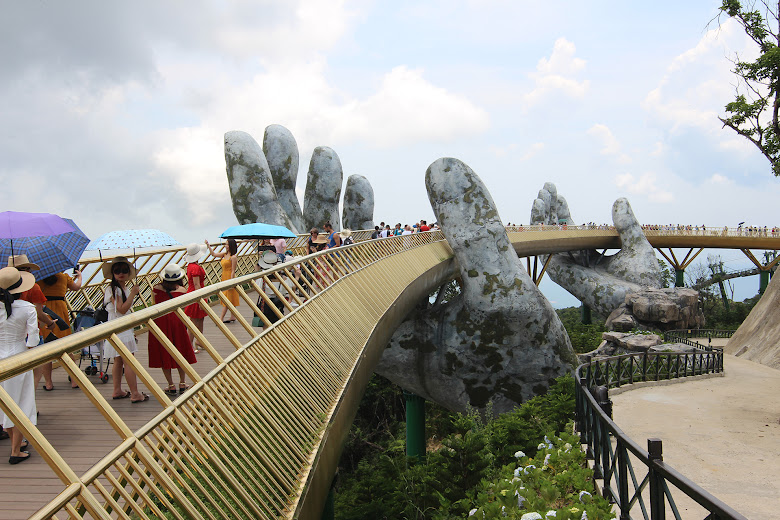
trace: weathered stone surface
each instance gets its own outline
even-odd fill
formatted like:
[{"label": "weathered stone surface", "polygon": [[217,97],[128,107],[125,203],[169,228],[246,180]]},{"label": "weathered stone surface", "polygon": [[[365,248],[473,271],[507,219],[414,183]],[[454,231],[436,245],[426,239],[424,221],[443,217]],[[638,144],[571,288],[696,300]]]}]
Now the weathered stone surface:
[{"label": "weathered stone surface", "polygon": [[577,355],[581,363],[589,362],[599,358],[647,352],[651,353],[660,352],[685,353],[695,352],[697,349],[693,346],[677,343],[656,343],[655,337],[660,341],[660,336],[655,336],[650,339],[642,341],[634,335],[624,335],[623,337],[614,341],[605,340],[598,348],[585,354]]},{"label": "weathered stone surface", "polygon": [[[604,315],[608,315],[625,301],[626,296],[647,288],[659,288],[661,284],[660,270],[657,259],[626,199],[620,198],[613,204],[612,213],[613,221],[621,240],[622,250],[615,255],[603,257],[596,250],[553,255],[547,269],[550,278],[583,302]],[[531,223],[557,224],[559,219],[566,219],[567,224],[574,225],[568,205],[563,197],[557,194],[557,189],[550,183],[546,183],[533,203],[531,213]]]},{"label": "weathered stone surface", "polygon": [[343,224],[344,228],[353,230],[374,229],[373,215],[374,209],[374,195],[372,187],[367,178],[361,175],[354,174],[348,177],[344,195],[343,208]]},{"label": "weathered stone surface", "polygon": [[764,293],[746,318],[728,342],[724,349],[726,353],[738,355],[744,358],[780,370],[780,275],[775,274],[771,280]]},{"label": "weathered stone surface", "polygon": [[630,352],[643,352],[647,351],[652,347],[663,344],[661,336],[654,334],[638,334],[611,332],[605,332],[602,336],[604,340]]},{"label": "weathered stone surface", "polygon": [[700,328],[704,325],[704,317],[698,302],[698,292],[688,288],[665,288],[663,289],[644,289],[627,295],[623,303],[610,314],[605,325],[606,329],[621,330],[631,330],[625,328],[627,322],[633,321],[637,328],[662,331],[679,329]]},{"label": "weathered stone surface", "polygon": [[301,208],[295,191],[299,168],[299,153],[296,141],[290,131],[283,126],[274,124],[268,126],[265,130],[263,141],[263,151],[268,163],[280,206],[287,214],[292,225],[291,230],[296,233],[304,233],[308,231],[304,226]]},{"label": "weathered stone surface", "polygon": [[235,216],[240,224],[259,222],[292,227],[290,220],[279,204],[276,192],[267,161],[263,152],[259,145],[248,133],[240,131],[225,132],[224,141],[227,177]]},{"label": "weathered stone surface", "polygon": [[464,411],[468,405],[482,409],[492,400],[494,413],[504,412],[533,396],[545,392],[553,379],[569,371],[576,361],[569,339],[555,311],[523,269],[510,243],[491,196],[479,177],[466,165],[457,159],[443,158],[434,162],[426,172],[426,186],[434,213],[458,260],[462,282],[460,294],[450,302],[421,309],[404,322],[393,337],[376,371],[408,390],[453,410]]},{"label": "weathered stone surface", "polygon": [[309,166],[306,190],[304,196],[304,209],[303,216],[306,229],[314,227],[321,228],[325,222],[330,222],[336,231],[341,230],[338,207],[341,195],[341,188],[343,180],[343,173],[340,160],[335,151],[328,147],[320,146],[314,150]]}]

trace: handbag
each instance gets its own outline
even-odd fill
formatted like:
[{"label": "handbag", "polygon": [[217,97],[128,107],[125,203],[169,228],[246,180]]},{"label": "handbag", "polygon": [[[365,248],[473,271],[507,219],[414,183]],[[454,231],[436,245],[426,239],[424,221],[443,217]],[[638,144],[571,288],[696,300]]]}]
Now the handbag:
[{"label": "handbag", "polygon": [[99,324],[108,321],[108,312],[106,308],[104,303],[101,307],[94,311],[94,318],[95,324]]}]

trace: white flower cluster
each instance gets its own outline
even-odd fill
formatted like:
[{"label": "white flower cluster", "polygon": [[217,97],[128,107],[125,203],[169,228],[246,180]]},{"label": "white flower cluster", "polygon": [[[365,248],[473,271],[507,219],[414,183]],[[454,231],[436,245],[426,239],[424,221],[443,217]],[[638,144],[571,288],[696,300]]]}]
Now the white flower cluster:
[{"label": "white flower cluster", "polygon": [[535,512],[530,512],[523,515],[522,514],[521,520],[542,520],[542,516],[539,513]]},{"label": "white flower cluster", "polygon": [[584,503],[584,499],[587,495],[587,497],[591,497],[593,495],[587,491],[583,490],[582,492],[581,490],[578,496],[580,502],[583,503]]},{"label": "white flower cluster", "polygon": [[518,459],[525,457],[527,455],[522,451],[517,451],[516,453],[515,451],[514,457]]}]

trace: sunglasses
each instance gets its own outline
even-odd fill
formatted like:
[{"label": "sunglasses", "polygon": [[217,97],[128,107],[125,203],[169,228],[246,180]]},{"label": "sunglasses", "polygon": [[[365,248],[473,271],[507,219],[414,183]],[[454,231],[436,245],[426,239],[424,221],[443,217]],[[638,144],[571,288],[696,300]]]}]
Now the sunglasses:
[{"label": "sunglasses", "polygon": [[122,265],[123,266],[118,266],[112,269],[113,274],[127,274],[131,273],[129,267]]}]

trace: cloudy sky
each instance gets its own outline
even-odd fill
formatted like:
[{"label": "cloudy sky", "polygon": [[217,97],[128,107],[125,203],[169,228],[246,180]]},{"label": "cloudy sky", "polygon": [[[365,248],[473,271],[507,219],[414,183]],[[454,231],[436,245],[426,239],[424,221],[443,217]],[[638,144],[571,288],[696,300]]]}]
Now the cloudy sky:
[{"label": "cloudy sky", "polygon": [[[504,222],[527,222],[532,201],[545,181],[554,182],[569,202],[575,222],[609,222],[612,202],[627,196],[640,222],[735,225],[739,222],[776,226],[779,182],[761,155],[717,121],[735,91],[728,57],[755,53],[735,23],[713,23],[719,0],[637,2],[488,0],[382,1],[269,0],[107,1],[3,0],[0,22],[0,174],[6,186],[0,192],[0,210],[54,212],[74,219],[91,238],[114,229],[159,228],[184,242],[215,238],[234,221],[225,172],[223,136],[227,130],[244,130],[261,143],[266,126],[280,123],[294,134],[300,150],[298,189],[302,198],[311,151],[322,144],[338,152],[346,175],[362,174],[372,182],[376,203],[375,220],[408,223],[433,217],[424,187],[424,171],[437,157],[453,156],[469,164],[488,185]],[[746,263],[739,252],[723,252],[728,267]]]}]

